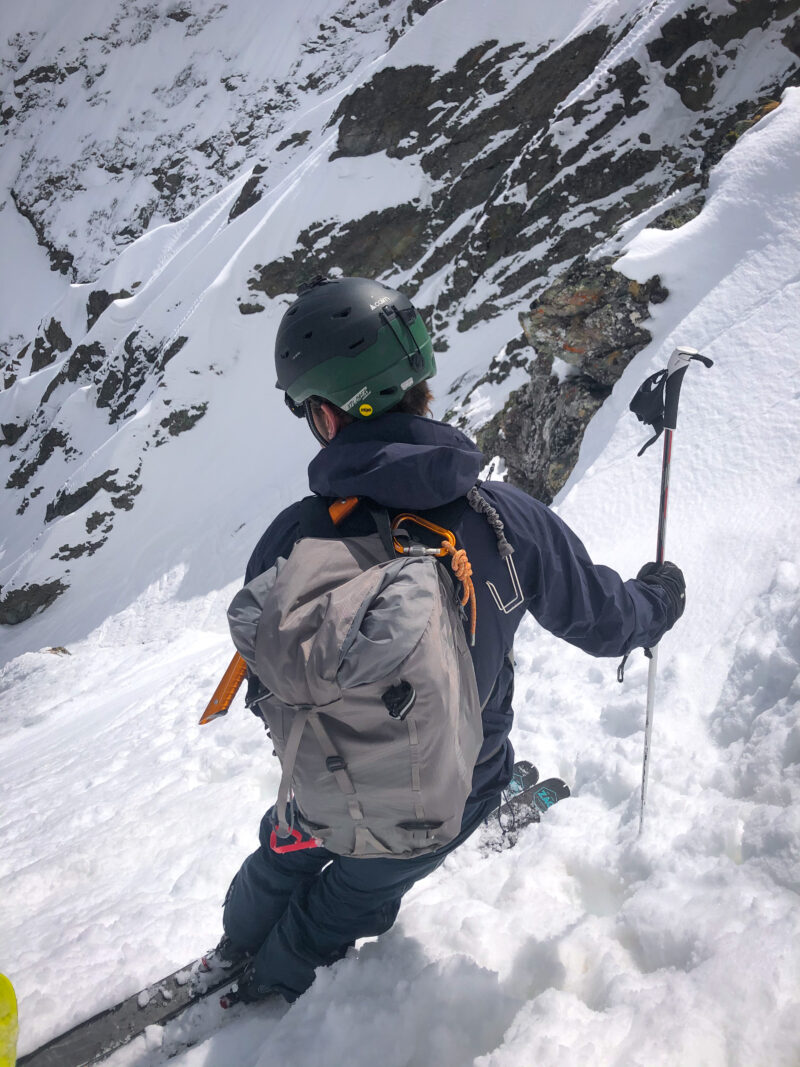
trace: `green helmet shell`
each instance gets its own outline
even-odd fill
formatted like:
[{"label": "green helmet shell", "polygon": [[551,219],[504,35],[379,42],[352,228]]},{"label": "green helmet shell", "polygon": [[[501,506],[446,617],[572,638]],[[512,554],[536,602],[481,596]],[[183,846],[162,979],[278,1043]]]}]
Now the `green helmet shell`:
[{"label": "green helmet shell", "polygon": [[409,388],[437,373],[430,337],[421,317],[407,297],[381,283],[367,279],[344,277],[319,280],[301,292],[283,316],[276,338],[275,351],[277,385],[297,407],[313,396],[323,398],[356,418],[369,419],[394,407]]}]

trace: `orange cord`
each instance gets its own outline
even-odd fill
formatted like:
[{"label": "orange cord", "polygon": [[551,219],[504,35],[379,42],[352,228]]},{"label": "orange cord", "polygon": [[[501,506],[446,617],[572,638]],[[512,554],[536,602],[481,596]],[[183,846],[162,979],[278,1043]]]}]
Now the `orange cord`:
[{"label": "orange cord", "polygon": [[[441,557],[450,556],[452,569],[457,579],[462,582],[464,591],[461,601],[462,606],[470,603],[470,645],[474,646],[475,642],[477,607],[476,599],[472,577],[472,567],[464,549],[455,549],[455,535],[450,531],[416,515],[409,513],[404,513],[396,516],[392,524],[393,534],[403,523],[413,522],[444,538],[439,550],[425,549],[426,554],[435,554]],[[408,551],[395,536],[394,541],[395,550],[402,555]]]},{"label": "orange cord", "polygon": [[457,549],[447,541],[443,541],[441,546],[444,554],[451,557],[451,567],[457,579],[462,583],[464,591],[461,601],[462,606],[469,602],[470,608],[470,644],[474,646],[476,629],[477,613],[476,597],[472,580],[472,567],[464,549]]}]

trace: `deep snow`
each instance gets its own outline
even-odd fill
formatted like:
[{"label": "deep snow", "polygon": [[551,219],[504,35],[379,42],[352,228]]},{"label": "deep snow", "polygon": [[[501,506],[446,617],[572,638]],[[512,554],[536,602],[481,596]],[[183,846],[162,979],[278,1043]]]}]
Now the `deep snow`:
[{"label": "deep snow", "polygon": [[[687,572],[688,606],[680,625],[662,642],[646,830],[637,838],[646,660],[637,654],[619,687],[612,662],[591,660],[526,622],[518,633],[517,753],[569,781],[575,793],[506,853],[485,857],[473,840],[408,894],[395,929],[325,972],[299,1002],[237,1011],[220,1032],[169,1062],[185,1067],[206,1064],[383,1067],[520,1067],[609,1067],[795,1067],[800,1059],[800,816],[798,440],[800,90],[788,90],[780,107],[744,136],[712,174],[709,200],[698,218],[675,232],[644,230],[631,240],[620,267],[634,279],[660,274],[671,296],[653,311],[653,343],[635,359],[585,434],[579,465],[555,505],[599,560],[632,575],[654,551],[660,448],[635,456],[647,433],[626,410],[634,389],[682,343],[713,357],[714,369],[691,368],[684,385],[674,455],[667,551]],[[302,471],[314,448],[301,426],[275,406],[261,419],[259,390],[271,388],[267,366],[256,381],[240,337],[206,419],[172,445],[161,482],[154,460],[140,509],[120,519],[130,578],[113,614],[59,653],[27,651],[10,659],[0,676],[3,846],[0,873],[0,968],[14,980],[21,1002],[23,1052],[180,965],[217,940],[223,891],[243,856],[254,847],[258,819],[277,791],[278,772],[259,727],[238,702],[226,719],[200,729],[196,720],[231,652],[223,615],[251,545],[271,516],[302,489]],[[199,496],[220,434],[259,440],[269,461],[253,472],[258,493],[244,502],[238,471],[225,498],[209,501],[203,525],[177,514],[173,473],[183,471],[182,493]],[[108,1062],[118,1067],[164,1064],[188,1026],[210,1034],[215,1010],[210,1006],[120,1052]],[[57,607],[34,622],[37,640],[57,645],[68,621]],[[89,613],[101,618],[108,563],[98,554]],[[203,306],[211,354],[231,339],[215,327],[212,300]],[[146,263],[158,263],[158,231],[128,250]],[[214,204],[187,221],[188,234],[201,233]],[[183,564],[172,566],[175,537],[187,544]]]}]

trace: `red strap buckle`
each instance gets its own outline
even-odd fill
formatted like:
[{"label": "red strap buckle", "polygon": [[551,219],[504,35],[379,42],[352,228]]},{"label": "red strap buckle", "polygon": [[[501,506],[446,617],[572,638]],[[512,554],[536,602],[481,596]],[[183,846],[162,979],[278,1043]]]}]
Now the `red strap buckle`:
[{"label": "red strap buckle", "polygon": [[[322,847],[322,843],[315,838],[304,839],[302,832],[295,828],[290,828],[289,832],[289,836],[293,839],[292,842],[284,845],[278,845],[278,838],[276,830],[273,828],[270,838],[270,849],[278,854],[282,854],[310,848]],[[286,838],[281,838],[281,840],[286,840]]]}]

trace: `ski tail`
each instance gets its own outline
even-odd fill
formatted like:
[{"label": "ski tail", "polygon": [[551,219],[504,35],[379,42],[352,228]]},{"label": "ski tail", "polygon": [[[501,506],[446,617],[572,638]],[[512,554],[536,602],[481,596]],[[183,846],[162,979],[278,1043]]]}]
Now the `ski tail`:
[{"label": "ski tail", "polygon": [[556,803],[571,796],[571,791],[565,782],[558,778],[550,778],[537,784],[531,791],[530,801],[541,813],[545,813]]},{"label": "ski tail", "polygon": [[483,851],[496,851],[512,847],[516,844],[520,831],[530,824],[540,822],[543,814],[547,813],[556,803],[571,796],[570,788],[562,779],[553,777],[540,781],[535,766],[525,761],[519,761],[514,768],[514,776],[504,796],[503,802],[486,819],[483,830]]}]

